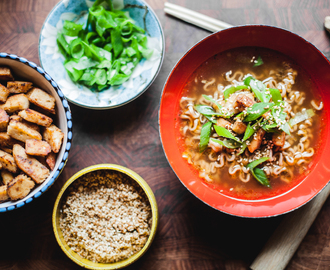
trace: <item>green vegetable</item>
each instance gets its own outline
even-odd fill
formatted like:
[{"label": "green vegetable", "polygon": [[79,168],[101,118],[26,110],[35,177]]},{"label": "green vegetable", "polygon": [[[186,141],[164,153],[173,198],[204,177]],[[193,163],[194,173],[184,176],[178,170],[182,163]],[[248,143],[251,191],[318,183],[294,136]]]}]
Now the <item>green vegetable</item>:
[{"label": "green vegetable", "polygon": [[257,160],[253,161],[246,166],[247,168],[251,168],[249,169],[251,170],[260,164],[270,159],[268,158],[270,157],[263,157]]},{"label": "green vegetable", "polygon": [[243,152],[244,154],[244,152],[247,147],[247,146],[246,142],[242,142],[244,143],[239,147],[241,148],[238,154],[236,155],[241,155]]},{"label": "green vegetable", "polygon": [[200,113],[204,115],[205,117],[208,116],[217,116],[222,117],[229,118],[233,115],[228,114],[227,116],[226,114],[219,112],[221,113],[215,112],[213,108],[207,105],[196,105],[194,108]]},{"label": "green vegetable", "polygon": [[[75,82],[80,83],[89,87],[93,90],[100,91],[112,85],[119,85],[128,80],[132,74],[134,69],[143,57],[147,59],[152,56],[153,51],[147,47],[147,38],[143,29],[137,26],[132,22],[131,18],[127,17],[126,12],[119,10],[113,10],[112,0],[96,0],[91,8],[89,8],[88,17],[85,27],[74,22],[68,21],[64,21],[62,32],[58,33],[57,44],[61,53],[65,56],[64,66],[70,77]],[[73,37],[68,44],[66,36]],[[108,9],[103,7],[108,5]],[[107,5],[103,5],[104,1]]]},{"label": "green vegetable", "polygon": [[263,60],[262,60],[261,56],[258,56],[257,60],[254,61],[254,67],[255,67],[259,66],[263,64]]},{"label": "green vegetable", "polygon": [[269,187],[271,187],[268,179],[264,171],[255,167],[262,163],[270,159],[268,158],[270,157],[263,157],[250,163],[245,167],[249,168],[252,174],[256,179],[259,182],[263,185]]},{"label": "green vegetable", "polygon": [[254,177],[255,177],[258,182],[265,186],[269,188],[271,188],[271,186],[266,174],[265,173],[262,169],[258,168],[256,168],[251,171],[251,172]]},{"label": "green vegetable", "polygon": [[214,125],[214,128],[216,132],[218,135],[226,138],[231,139],[240,143],[241,143],[239,139],[235,137],[231,132],[230,134],[230,131],[225,128],[220,126]]},{"label": "green vegetable", "polygon": [[256,103],[247,109],[247,115],[244,119],[243,121],[246,122],[250,122],[255,120],[262,116],[263,114],[267,112],[275,105],[274,103],[260,102],[261,103]]},{"label": "green vegetable", "polygon": [[82,30],[82,25],[80,25],[70,21],[65,21],[63,27],[63,34],[68,36],[75,37],[73,36],[78,36],[79,31]]},{"label": "green vegetable", "polygon": [[206,116],[221,116],[221,114],[214,111],[213,108],[207,105],[196,105],[194,108],[200,113]]},{"label": "green vegetable", "polygon": [[218,102],[211,97],[210,97],[206,95],[202,95],[204,98],[205,99],[211,102],[216,105],[219,109],[219,111],[222,107]]},{"label": "green vegetable", "polygon": [[241,86],[232,86],[228,88],[223,92],[225,100],[226,98],[227,100],[229,96],[237,91],[244,89],[248,89],[248,86],[244,85],[239,85]]},{"label": "green vegetable", "polygon": [[218,139],[211,138],[210,140],[221,145],[222,145],[227,148],[233,149],[237,148],[241,146],[241,144],[233,140],[227,139],[223,141]]},{"label": "green vegetable", "polygon": [[201,130],[200,141],[199,148],[200,152],[203,152],[206,148],[209,142],[210,137],[211,133],[212,122],[208,122],[203,125]]},{"label": "green vegetable", "polygon": [[245,78],[244,83],[245,85],[250,86],[253,93],[255,94],[256,98],[262,102],[269,102],[271,96],[266,89],[266,87],[262,82],[257,80],[251,76]]},{"label": "green vegetable", "polygon": [[245,131],[244,136],[242,140],[243,142],[250,138],[255,132],[255,128],[254,130],[253,126],[249,125],[251,124],[249,122],[248,125]]},{"label": "green vegetable", "polygon": [[277,104],[282,101],[282,97],[280,91],[278,89],[270,88],[269,89],[272,99],[272,101],[276,104]]},{"label": "green vegetable", "polygon": [[312,109],[309,109],[302,111],[296,114],[295,117],[290,119],[289,121],[289,125],[292,127],[297,124],[306,120],[314,116],[315,114],[314,110]]}]

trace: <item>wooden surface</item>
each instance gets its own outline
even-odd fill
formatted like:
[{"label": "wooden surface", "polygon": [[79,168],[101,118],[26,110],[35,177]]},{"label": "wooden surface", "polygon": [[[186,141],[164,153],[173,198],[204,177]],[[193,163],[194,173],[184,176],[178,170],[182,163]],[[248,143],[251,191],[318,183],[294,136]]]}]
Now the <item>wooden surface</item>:
[{"label": "wooden surface", "polygon": [[[71,104],[74,131],[73,144],[66,167],[52,188],[33,202],[17,210],[0,215],[1,246],[0,251],[0,269],[81,269],[69,260],[59,247],[52,232],[51,215],[56,196],[66,180],[79,170],[87,166],[104,162],[119,164],[133,169],[147,181],[155,193],[159,208],[160,217],[157,235],[150,249],[142,258],[127,269],[247,269],[282,220],[283,216],[265,219],[243,219],[221,213],[202,203],[183,187],[169,166],[162,149],[158,129],[158,111],[161,92],[165,81],[175,63],[193,45],[210,33],[163,14],[164,0],[147,0],[148,4],[154,9],[163,27],[166,44],[165,59],[159,75],[151,87],[141,97],[124,107],[107,111],[93,111],[84,109]],[[171,0],[170,2],[192,9],[234,25],[247,24],[268,24],[285,28],[301,35],[323,51],[330,51],[330,40],[323,27],[324,16],[330,15],[330,2],[326,0],[274,0],[270,1],[244,0]],[[0,51],[17,54],[39,64],[38,55],[38,40],[41,27],[47,15],[57,1],[53,0],[0,0]],[[288,270],[309,269],[325,270],[330,268],[330,199],[328,199],[287,267]]]}]

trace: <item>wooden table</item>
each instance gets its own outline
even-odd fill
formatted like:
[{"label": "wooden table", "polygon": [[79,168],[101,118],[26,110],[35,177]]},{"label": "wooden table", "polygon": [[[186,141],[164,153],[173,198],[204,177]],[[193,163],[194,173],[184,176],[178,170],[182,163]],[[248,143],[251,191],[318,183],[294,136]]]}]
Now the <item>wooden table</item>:
[{"label": "wooden table", "polygon": [[[121,108],[105,111],[94,111],[81,108],[71,104],[74,126],[73,146],[66,167],[52,188],[39,198],[20,209],[0,215],[0,269],[80,269],[60,249],[53,234],[51,222],[51,215],[56,196],[66,180],[79,170],[87,166],[100,163],[110,163],[119,164],[131,168],[139,174],[148,182],[155,194],[159,208],[160,217],[157,235],[150,249],[142,258],[127,269],[247,269],[283,217],[263,219],[244,219],[227,215],[210,208],[194,197],[180,182],[171,169],[164,155],[159,137],[158,126],[158,111],[161,92],[166,79],[175,63],[190,47],[210,33],[166,15],[163,13],[164,0],[147,0],[148,4],[154,9],[164,29],[166,48],[165,58],[159,75],[149,90],[136,100]],[[247,24],[267,24],[282,27],[301,35],[323,51],[330,51],[329,36],[323,28],[324,17],[330,14],[330,2],[326,0],[313,1],[283,0],[260,1],[256,0],[171,0],[170,2],[192,9],[234,25]],[[43,22],[57,0],[0,0],[0,51],[17,54],[39,64],[38,53],[38,39]],[[330,200],[328,200],[286,269],[330,269]]]}]

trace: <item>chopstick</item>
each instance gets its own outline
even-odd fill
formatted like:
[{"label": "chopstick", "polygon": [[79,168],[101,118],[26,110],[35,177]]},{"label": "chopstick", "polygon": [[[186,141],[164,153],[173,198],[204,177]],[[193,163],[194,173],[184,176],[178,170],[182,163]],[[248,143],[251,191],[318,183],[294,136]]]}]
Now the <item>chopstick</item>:
[{"label": "chopstick", "polygon": [[223,29],[228,28],[233,26],[229,24],[210,17],[199,13],[180,6],[171,3],[165,2],[165,6],[164,9],[165,13],[169,14],[175,17],[187,22],[195,25],[212,32],[216,32]]},{"label": "chopstick", "polygon": [[[330,193],[330,185],[328,185],[309,203],[291,213],[287,214],[251,265],[250,268],[254,270],[272,269],[273,270],[283,270],[289,262],[314,221]],[[177,5],[169,3],[165,3],[164,11],[173,16],[182,20],[210,31],[215,32],[227,28],[232,27],[232,25],[226,23]]]}]

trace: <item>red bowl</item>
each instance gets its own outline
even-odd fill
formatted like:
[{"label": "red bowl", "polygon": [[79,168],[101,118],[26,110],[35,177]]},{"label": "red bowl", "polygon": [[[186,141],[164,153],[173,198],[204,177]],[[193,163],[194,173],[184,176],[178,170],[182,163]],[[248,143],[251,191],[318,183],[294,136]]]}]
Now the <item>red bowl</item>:
[{"label": "red bowl", "polygon": [[[189,191],[206,204],[225,213],[242,217],[269,217],[287,213],[307,203],[325,187],[330,179],[330,141],[329,137],[330,101],[330,63],[324,55],[312,44],[301,37],[289,31],[275,27],[259,25],[239,26],[220,31],[205,38],[190,49],[179,61],[174,67],[165,84],[161,98],[159,115],[160,135],[164,151],[170,165],[182,183]],[[247,46],[263,47],[277,51],[289,57],[304,69],[314,82],[324,103],[322,121],[326,124],[321,136],[321,145],[314,159],[314,164],[309,174],[297,185],[290,190],[276,197],[260,200],[244,200],[226,196],[208,186],[203,180],[198,177],[192,168],[182,157],[178,143],[179,132],[175,125],[179,112],[179,101],[181,97],[181,92],[188,78],[204,61],[217,54],[230,49]]]}]

